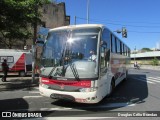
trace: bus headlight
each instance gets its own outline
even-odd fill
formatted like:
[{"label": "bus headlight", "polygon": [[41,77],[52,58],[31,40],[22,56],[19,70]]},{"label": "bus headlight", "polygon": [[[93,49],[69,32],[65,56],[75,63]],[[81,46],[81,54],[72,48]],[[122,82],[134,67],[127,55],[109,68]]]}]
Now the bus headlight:
[{"label": "bus headlight", "polygon": [[91,88],[80,88],[79,91],[82,92],[92,92],[97,91],[98,87],[93,87]]}]

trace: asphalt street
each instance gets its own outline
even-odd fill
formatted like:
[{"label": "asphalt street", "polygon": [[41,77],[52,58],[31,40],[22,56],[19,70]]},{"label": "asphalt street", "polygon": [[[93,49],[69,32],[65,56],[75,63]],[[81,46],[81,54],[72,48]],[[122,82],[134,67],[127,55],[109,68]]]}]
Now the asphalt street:
[{"label": "asphalt street", "polygon": [[[128,112],[128,115],[135,113],[141,117],[140,115],[145,113],[156,114],[160,116],[160,105],[159,107],[160,95],[159,91],[160,89],[160,76],[159,71],[155,70],[139,69],[141,70],[133,69],[129,69],[129,76],[127,81],[123,81],[120,85],[118,85],[114,92],[112,96],[104,98],[100,103],[92,105],[93,104],[80,104],[62,100],[54,100],[49,98],[43,97],[39,94],[38,85],[38,79],[32,83],[31,81],[31,77],[20,78],[16,76],[11,76],[8,78],[8,82],[4,83],[0,81],[0,111],[37,111],[42,113],[43,117],[92,117],[96,119],[98,117],[118,117],[123,118]],[[156,118],[158,117],[153,117]]]}]

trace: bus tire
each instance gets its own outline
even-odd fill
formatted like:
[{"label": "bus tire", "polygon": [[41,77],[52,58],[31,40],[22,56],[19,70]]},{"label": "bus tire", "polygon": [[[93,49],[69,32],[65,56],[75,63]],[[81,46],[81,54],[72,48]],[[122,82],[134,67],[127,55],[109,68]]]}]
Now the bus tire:
[{"label": "bus tire", "polygon": [[26,75],[25,71],[19,71],[19,76],[21,77],[25,77]]},{"label": "bus tire", "polygon": [[127,69],[125,77],[123,80],[123,81],[127,81],[128,71]]},{"label": "bus tire", "polygon": [[110,87],[110,91],[109,95],[111,95],[113,92],[115,88],[115,81],[113,77],[111,83]]}]

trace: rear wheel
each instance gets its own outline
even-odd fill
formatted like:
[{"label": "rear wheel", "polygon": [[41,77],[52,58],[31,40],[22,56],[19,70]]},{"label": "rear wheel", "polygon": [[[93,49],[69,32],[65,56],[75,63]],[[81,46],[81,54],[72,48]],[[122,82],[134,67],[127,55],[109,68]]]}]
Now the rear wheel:
[{"label": "rear wheel", "polygon": [[128,73],[128,69],[126,72],[125,78],[122,80],[125,81],[127,80]]},{"label": "rear wheel", "polygon": [[19,76],[21,77],[25,77],[26,75],[25,71],[19,71]]}]

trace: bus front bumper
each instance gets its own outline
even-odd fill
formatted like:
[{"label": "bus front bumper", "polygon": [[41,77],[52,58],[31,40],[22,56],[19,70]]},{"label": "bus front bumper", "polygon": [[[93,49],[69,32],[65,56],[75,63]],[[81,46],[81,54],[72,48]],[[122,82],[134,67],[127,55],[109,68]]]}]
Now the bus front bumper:
[{"label": "bus front bumper", "polygon": [[73,92],[59,91],[45,88],[40,85],[39,86],[39,90],[41,95],[47,97],[49,97],[53,99],[60,99],[72,101],[80,103],[97,103],[103,98],[98,97],[97,92],[98,91],[90,92]]}]

